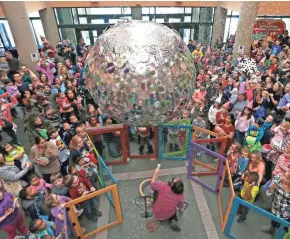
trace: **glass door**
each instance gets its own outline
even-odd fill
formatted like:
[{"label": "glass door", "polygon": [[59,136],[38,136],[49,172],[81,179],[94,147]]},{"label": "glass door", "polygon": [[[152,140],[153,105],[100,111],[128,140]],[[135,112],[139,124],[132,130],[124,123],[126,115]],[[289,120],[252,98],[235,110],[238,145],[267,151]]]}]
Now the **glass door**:
[{"label": "glass door", "polygon": [[100,36],[105,30],[107,26],[107,25],[102,26],[98,25],[93,26],[91,25],[83,27],[76,27],[76,36],[78,41],[81,37],[84,38],[84,41],[86,45],[94,45],[95,42],[98,36]]}]

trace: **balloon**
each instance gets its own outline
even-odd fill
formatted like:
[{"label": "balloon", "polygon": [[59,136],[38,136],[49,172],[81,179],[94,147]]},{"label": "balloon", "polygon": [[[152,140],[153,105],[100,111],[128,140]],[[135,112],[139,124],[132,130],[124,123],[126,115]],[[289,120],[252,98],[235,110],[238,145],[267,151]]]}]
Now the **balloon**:
[{"label": "balloon", "polygon": [[128,123],[134,126],[151,126],[168,121],[181,116],[181,112],[189,101],[193,93],[195,81],[196,72],[192,56],[186,45],[175,30],[170,29],[164,25],[153,22],[141,21],[129,21],[128,20],[116,24],[101,35],[97,40],[91,50],[86,60],[85,71],[86,84],[95,102],[99,105],[102,110],[110,115],[120,122]]}]

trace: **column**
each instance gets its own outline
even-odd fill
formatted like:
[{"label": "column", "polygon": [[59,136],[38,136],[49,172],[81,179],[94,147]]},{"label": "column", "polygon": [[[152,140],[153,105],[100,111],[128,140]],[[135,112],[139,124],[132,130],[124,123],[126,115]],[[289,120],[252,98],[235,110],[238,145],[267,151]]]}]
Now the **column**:
[{"label": "column", "polygon": [[131,12],[133,21],[134,20],[142,20],[142,8],[140,7],[131,7]]},{"label": "column", "polygon": [[251,2],[243,2],[239,3],[241,4],[239,16],[239,20],[237,28],[235,41],[233,54],[233,58],[236,59],[238,56],[238,50],[240,47],[244,47],[244,51],[245,53],[249,53],[250,51],[250,47],[252,43],[252,33],[257,14],[259,2],[253,1]]},{"label": "column", "polygon": [[40,10],[39,13],[43,27],[46,39],[48,40],[53,47],[55,47],[58,43],[60,41],[58,29],[54,12],[52,8],[47,4],[47,8]]},{"label": "column", "polygon": [[215,14],[213,28],[211,45],[213,48],[215,44],[220,37],[224,38],[225,27],[226,23],[227,13],[227,9],[221,7],[217,7],[215,11]]},{"label": "column", "polygon": [[14,39],[21,63],[26,65],[26,66],[34,71],[36,66],[37,62],[32,62],[31,58],[31,54],[34,53],[38,54],[38,49],[36,41],[34,36],[32,27],[28,15],[25,3],[24,1],[20,2],[20,1],[4,1],[0,3],[7,19]]}]

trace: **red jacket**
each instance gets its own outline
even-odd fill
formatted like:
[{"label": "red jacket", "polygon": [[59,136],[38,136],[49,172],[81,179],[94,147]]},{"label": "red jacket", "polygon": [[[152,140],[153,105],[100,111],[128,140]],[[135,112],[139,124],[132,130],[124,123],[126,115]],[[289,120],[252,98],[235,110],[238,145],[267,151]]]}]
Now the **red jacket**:
[{"label": "red jacket", "polygon": [[90,188],[93,187],[92,183],[87,179],[82,177],[78,177],[78,181],[79,180],[77,185],[73,187],[74,186],[70,186],[69,189],[69,194],[72,199],[75,199],[81,197],[85,191],[90,191]]},{"label": "red jacket", "polygon": [[[17,99],[15,97],[11,96],[10,95],[11,102],[9,103],[2,103],[2,106],[0,106],[0,110],[2,115],[6,118],[7,121],[12,122],[12,117],[10,111],[11,108],[15,107],[18,103]],[[3,93],[5,94],[0,95],[0,99],[5,98],[9,97],[8,96],[8,93]],[[2,127],[3,123],[3,122],[0,118],[0,124]]]}]

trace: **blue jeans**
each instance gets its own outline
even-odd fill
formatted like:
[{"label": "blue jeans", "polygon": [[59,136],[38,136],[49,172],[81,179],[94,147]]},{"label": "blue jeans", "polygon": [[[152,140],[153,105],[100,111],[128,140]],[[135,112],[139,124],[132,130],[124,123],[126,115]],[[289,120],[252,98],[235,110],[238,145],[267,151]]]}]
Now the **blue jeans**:
[{"label": "blue jeans", "polygon": [[241,144],[242,146],[244,143],[245,137],[245,133],[243,133],[238,130],[236,130],[235,133],[235,140]]}]

